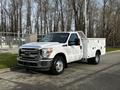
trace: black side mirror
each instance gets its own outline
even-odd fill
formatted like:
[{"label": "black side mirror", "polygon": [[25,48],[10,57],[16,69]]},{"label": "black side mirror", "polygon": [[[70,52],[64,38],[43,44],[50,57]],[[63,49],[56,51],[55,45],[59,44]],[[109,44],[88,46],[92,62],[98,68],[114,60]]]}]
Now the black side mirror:
[{"label": "black side mirror", "polygon": [[70,46],[75,45],[75,42],[73,41],[69,41],[68,44]]},{"label": "black side mirror", "polygon": [[70,41],[69,40],[68,45],[72,46],[73,45],[80,45],[80,41],[77,37],[74,41]]},{"label": "black side mirror", "polygon": [[77,38],[75,40],[75,45],[80,45],[80,40],[81,39]]}]

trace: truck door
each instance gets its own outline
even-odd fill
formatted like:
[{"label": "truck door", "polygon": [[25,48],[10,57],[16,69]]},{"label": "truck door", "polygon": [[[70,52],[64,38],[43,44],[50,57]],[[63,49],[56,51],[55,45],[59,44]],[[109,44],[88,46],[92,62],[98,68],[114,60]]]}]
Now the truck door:
[{"label": "truck door", "polygon": [[83,55],[83,51],[81,47],[80,46],[80,39],[78,37],[77,33],[75,33],[71,34],[71,35],[68,42],[68,46],[70,50],[72,53],[72,57],[71,62],[74,61],[80,60],[81,59]]}]

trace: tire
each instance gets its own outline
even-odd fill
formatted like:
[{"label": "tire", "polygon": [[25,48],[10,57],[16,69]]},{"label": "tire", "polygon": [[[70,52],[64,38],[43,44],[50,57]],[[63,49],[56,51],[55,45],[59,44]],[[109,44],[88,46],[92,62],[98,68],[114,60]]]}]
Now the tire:
[{"label": "tire", "polygon": [[91,64],[95,64],[96,65],[100,63],[100,54],[98,53],[96,53],[96,56],[94,58],[88,59],[88,63]]},{"label": "tire", "polygon": [[62,61],[64,60],[63,57],[59,56],[56,56],[53,60],[52,65],[50,70],[53,75],[58,75],[63,73],[65,67],[65,63]]}]

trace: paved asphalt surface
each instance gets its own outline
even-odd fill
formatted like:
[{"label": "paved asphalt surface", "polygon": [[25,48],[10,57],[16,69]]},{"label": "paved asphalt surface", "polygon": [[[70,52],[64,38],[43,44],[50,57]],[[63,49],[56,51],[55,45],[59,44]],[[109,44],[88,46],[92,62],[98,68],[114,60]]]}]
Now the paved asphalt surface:
[{"label": "paved asphalt surface", "polygon": [[92,65],[84,63],[76,62],[71,64],[70,63],[68,67],[62,75],[55,76],[51,75],[47,72],[34,71],[28,72],[27,73],[24,69],[12,70],[14,69],[10,70],[0,71],[0,90],[120,90],[120,52],[116,52],[107,54],[106,55],[101,57],[101,63],[98,65]]}]

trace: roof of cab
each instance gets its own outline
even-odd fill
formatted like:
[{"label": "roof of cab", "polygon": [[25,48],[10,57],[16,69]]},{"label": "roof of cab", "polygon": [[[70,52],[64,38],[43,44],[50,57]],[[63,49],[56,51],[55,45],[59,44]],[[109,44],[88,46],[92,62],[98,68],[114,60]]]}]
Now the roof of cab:
[{"label": "roof of cab", "polygon": [[75,31],[71,31],[69,32],[51,32],[54,33],[78,33]]}]

